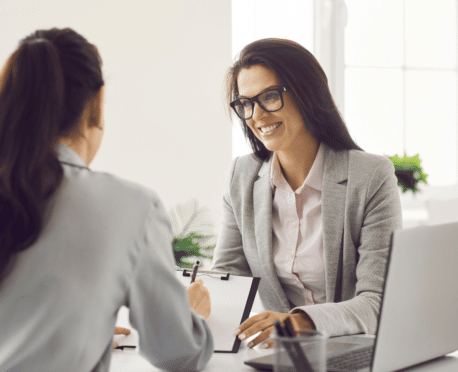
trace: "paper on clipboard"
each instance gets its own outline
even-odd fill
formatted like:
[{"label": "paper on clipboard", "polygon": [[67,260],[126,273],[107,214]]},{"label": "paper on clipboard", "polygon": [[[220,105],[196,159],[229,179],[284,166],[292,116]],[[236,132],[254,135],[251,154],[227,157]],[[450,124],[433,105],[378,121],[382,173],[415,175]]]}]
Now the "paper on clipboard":
[{"label": "paper on clipboard", "polygon": [[[209,290],[211,301],[211,313],[207,321],[207,323],[212,331],[213,337],[215,341],[215,352],[237,353],[241,342],[233,333],[241,323],[248,318],[253,304],[259,283],[260,278],[247,277],[237,276],[230,274],[228,280],[221,280],[225,275],[213,273],[198,273],[197,277],[203,280],[205,287]],[[190,276],[183,276],[183,271],[177,271],[176,274],[185,286],[190,286]]]}]

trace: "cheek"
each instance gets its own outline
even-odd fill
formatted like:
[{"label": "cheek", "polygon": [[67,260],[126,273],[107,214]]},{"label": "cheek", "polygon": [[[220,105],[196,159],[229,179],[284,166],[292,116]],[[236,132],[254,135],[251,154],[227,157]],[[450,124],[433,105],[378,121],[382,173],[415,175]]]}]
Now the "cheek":
[{"label": "cheek", "polygon": [[301,115],[292,115],[287,118],[287,121],[293,125],[290,126],[293,131],[297,133],[302,132],[304,133],[307,132],[306,127],[304,123],[303,119]]},{"label": "cheek", "polygon": [[246,121],[246,123],[249,129],[257,136],[257,134],[255,130],[254,123],[250,120],[248,121]]}]

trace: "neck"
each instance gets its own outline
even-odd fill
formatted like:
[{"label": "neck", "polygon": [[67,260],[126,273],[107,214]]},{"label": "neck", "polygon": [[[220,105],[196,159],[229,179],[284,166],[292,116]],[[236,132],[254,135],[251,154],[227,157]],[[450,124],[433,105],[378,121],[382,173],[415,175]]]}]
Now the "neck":
[{"label": "neck", "polygon": [[284,177],[293,190],[297,190],[304,182],[312,167],[318,151],[319,145],[315,139],[299,144],[298,144],[288,151],[278,151],[277,155]]},{"label": "neck", "polygon": [[76,140],[65,138],[60,138],[59,142],[69,147],[77,153],[86,164],[88,167],[92,160],[92,158],[90,155],[89,147],[87,142],[83,138]]}]

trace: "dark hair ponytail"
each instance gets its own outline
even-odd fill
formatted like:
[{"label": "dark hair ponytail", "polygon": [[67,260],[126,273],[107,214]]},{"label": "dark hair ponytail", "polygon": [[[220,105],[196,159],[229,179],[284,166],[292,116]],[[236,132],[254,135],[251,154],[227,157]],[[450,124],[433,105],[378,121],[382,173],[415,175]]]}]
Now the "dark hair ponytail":
[{"label": "dark hair ponytail", "polygon": [[38,30],[20,42],[20,46],[7,61],[0,76],[0,282],[6,277],[8,268],[13,261],[15,254],[31,246],[41,233],[44,208],[48,199],[60,185],[63,174],[63,170],[54,152],[54,147],[60,137],[70,134],[78,125],[86,104],[100,89],[103,84],[101,69],[101,60],[96,48],[80,35],[70,29]]}]

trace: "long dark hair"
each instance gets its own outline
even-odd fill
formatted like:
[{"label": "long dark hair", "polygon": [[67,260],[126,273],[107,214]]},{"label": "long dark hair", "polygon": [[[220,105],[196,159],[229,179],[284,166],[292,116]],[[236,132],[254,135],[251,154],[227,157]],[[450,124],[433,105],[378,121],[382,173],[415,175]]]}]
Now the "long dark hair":
[{"label": "long dark hair", "polygon": [[73,30],[53,28],[49,30],[38,30],[21,41],[18,48],[7,61],[0,76],[0,282],[5,278],[13,261],[15,254],[31,246],[37,239],[42,229],[44,208],[48,199],[60,185],[63,175],[63,170],[54,152],[54,147],[58,139],[72,134],[77,128],[87,103],[95,97],[104,84],[101,68],[101,58],[95,46]]},{"label": "long dark hair", "polygon": [[[229,103],[238,98],[238,89],[237,80],[239,72],[243,69],[257,65],[261,65],[273,71],[291,94],[304,119],[305,124],[318,143],[322,142],[335,150],[354,149],[362,150],[352,139],[344,122],[332,98],[328,85],[326,75],[318,62],[310,52],[298,43],[283,39],[262,39],[251,43],[244,47],[233,66],[229,68],[226,77],[226,97],[228,110],[230,110]],[[253,151],[257,158],[264,161],[270,158],[271,152],[256,137],[248,126],[245,120],[241,120],[242,128],[245,136],[249,141]]]}]

